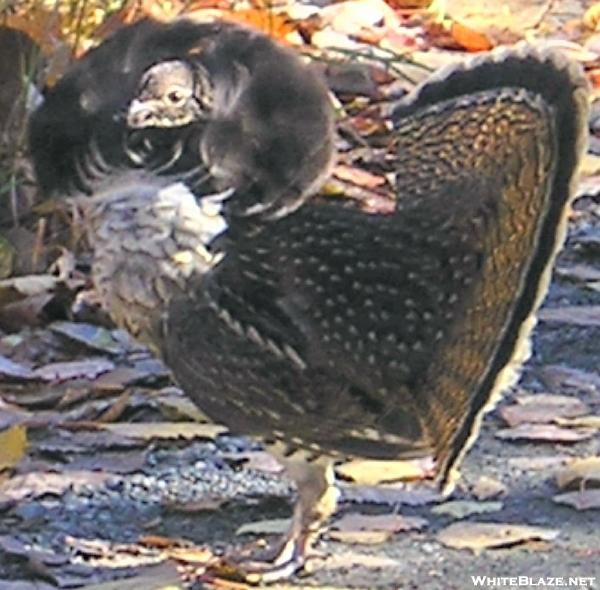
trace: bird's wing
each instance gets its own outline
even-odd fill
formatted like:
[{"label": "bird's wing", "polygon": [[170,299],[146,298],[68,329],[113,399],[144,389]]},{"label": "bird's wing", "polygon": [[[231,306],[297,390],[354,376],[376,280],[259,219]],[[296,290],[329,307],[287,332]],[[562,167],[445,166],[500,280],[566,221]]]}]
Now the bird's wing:
[{"label": "bird's wing", "polygon": [[223,264],[197,294],[202,306],[183,301],[172,316],[170,344],[175,373],[186,385],[210,371],[219,378],[196,395],[201,406],[220,390],[223,417],[239,411],[242,428],[263,425],[326,447],[371,456],[433,448],[441,481],[445,483],[476,431],[483,411],[499,392],[515,381],[518,369],[529,353],[528,341],[536,311],[547,288],[554,257],[563,240],[576,165],[582,148],[587,106],[586,84],[580,72],[553,54],[517,52],[473,64],[429,83],[396,110],[398,202],[396,211],[389,215],[368,215],[328,200],[315,201],[257,233],[232,243]]}]

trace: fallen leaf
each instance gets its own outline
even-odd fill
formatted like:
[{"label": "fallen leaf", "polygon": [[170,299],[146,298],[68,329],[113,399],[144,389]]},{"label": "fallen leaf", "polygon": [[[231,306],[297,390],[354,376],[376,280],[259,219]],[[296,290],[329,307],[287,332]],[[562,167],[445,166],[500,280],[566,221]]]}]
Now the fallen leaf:
[{"label": "fallen leaf", "polygon": [[97,453],[91,456],[89,455],[81,456],[73,459],[63,467],[63,471],[98,471],[110,474],[127,474],[139,472],[146,467],[147,459],[146,453],[142,451],[138,451],[126,452],[120,451],[118,452],[111,452]]},{"label": "fallen leaf", "polygon": [[119,420],[123,415],[126,409],[128,408],[132,398],[132,393],[129,391],[124,391],[107,410],[97,417],[97,421],[103,423],[110,423]]},{"label": "fallen leaf", "polygon": [[505,494],[507,490],[505,485],[501,482],[487,476],[481,476],[472,487],[471,490],[472,495],[479,500],[489,500]]},{"label": "fallen leaf", "polygon": [[600,306],[588,305],[580,305],[578,306],[568,306],[553,308],[543,308],[538,313],[539,320],[543,322],[568,324],[589,327],[596,327],[600,326]]},{"label": "fallen leaf", "polygon": [[0,431],[0,472],[4,469],[11,468],[18,464],[21,459],[25,456],[27,445],[27,433],[26,428],[22,425],[14,425],[6,430]]},{"label": "fallen leaf", "polygon": [[327,534],[328,538],[335,541],[347,544],[358,544],[371,545],[384,543],[390,540],[393,536],[393,532],[389,531],[342,531],[330,530]]},{"label": "fallen leaf", "polygon": [[[180,575],[173,564],[169,564],[169,570],[165,569],[164,573],[156,572],[148,573],[124,579],[120,579],[115,581],[97,584],[85,585],[85,590],[184,590],[186,586],[181,581]],[[50,589],[55,590],[54,585]],[[30,590],[36,590],[34,587]]]},{"label": "fallen leaf", "polygon": [[171,548],[167,548],[164,552],[171,559],[190,564],[197,564],[208,565],[216,558],[210,549],[201,547],[175,547]]},{"label": "fallen leaf", "polygon": [[78,453],[84,454],[101,453],[107,451],[116,451],[120,452],[143,448],[145,442],[139,440],[103,430],[95,431],[78,431],[74,432],[66,431],[62,427],[56,429],[53,434],[33,443],[35,451],[45,454],[64,455]]},{"label": "fallen leaf", "polygon": [[547,442],[574,443],[591,438],[595,435],[595,429],[571,429],[563,428],[550,424],[521,424],[513,428],[500,430],[495,433],[496,437],[504,440],[517,441]]},{"label": "fallen leaf", "polygon": [[507,523],[494,523],[464,522],[452,524],[439,532],[437,538],[445,546],[457,549],[468,549],[477,554],[486,549],[492,549],[516,546],[532,541],[540,540],[545,541],[554,541],[558,536],[560,531],[552,529],[534,526],[518,525]]},{"label": "fallen leaf", "polygon": [[255,535],[282,535],[287,532],[291,523],[291,519],[283,518],[281,519],[271,519],[258,521],[244,524],[237,529],[235,534],[239,536],[240,535],[250,534]]},{"label": "fallen leaf", "polygon": [[481,514],[500,511],[503,507],[503,502],[477,502],[462,500],[456,500],[443,503],[436,506],[431,509],[431,513],[438,515],[447,515],[455,519],[462,519],[474,514]]},{"label": "fallen leaf", "polygon": [[600,509],[600,489],[587,489],[585,490],[570,492],[554,496],[553,501],[560,504],[566,504],[578,510]]},{"label": "fallen leaf", "polygon": [[[395,568],[399,570],[404,568],[405,564],[399,560],[383,555],[379,555],[375,552],[368,553],[347,551],[348,552],[340,552],[326,557],[321,564],[314,566],[312,558],[309,563],[312,572],[322,569],[330,571],[339,569],[346,572],[352,567],[371,569],[379,571],[385,571],[389,573],[391,569]],[[347,590],[347,585],[342,588],[331,588],[319,586],[319,590]]]},{"label": "fallen leaf", "polygon": [[519,405],[532,407],[536,407],[540,405],[551,406],[566,407],[575,411],[587,410],[587,406],[576,397],[568,395],[562,395],[543,393],[537,393],[539,394],[518,395],[515,400]]},{"label": "fallen leaf", "polygon": [[363,484],[370,485],[401,480],[403,481],[421,479],[425,479],[433,474],[433,462],[428,458],[424,460],[402,461],[364,460],[353,460],[336,467],[336,473],[340,476]]},{"label": "fallen leaf", "polygon": [[582,264],[576,264],[557,268],[556,268],[555,272],[557,276],[577,283],[584,283],[592,281],[600,281],[600,269],[593,266]]},{"label": "fallen leaf", "polygon": [[154,398],[163,416],[168,420],[179,420],[183,419],[203,423],[210,422],[209,418],[188,398],[179,389],[177,393],[165,392],[160,394]]},{"label": "fallen leaf", "polygon": [[361,168],[338,164],[334,168],[333,173],[338,179],[348,182],[367,188],[372,189],[386,184],[386,178],[382,176],[371,173]]},{"label": "fallen leaf", "polygon": [[116,338],[112,332],[102,327],[90,324],[70,322],[65,321],[63,322],[55,322],[49,326],[52,331],[84,345],[92,349],[113,354],[122,354],[126,351],[122,341]]},{"label": "fallen leaf", "polygon": [[145,440],[160,439],[176,439],[180,438],[188,440],[197,438],[206,439],[213,439],[227,431],[226,427],[215,424],[201,424],[194,422],[150,422],[146,423],[121,423],[99,424],[99,427],[120,435],[132,438],[136,438]]},{"label": "fallen leaf", "polygon": [[34,472],[13,477],[0,485],[0,493],[10,498],[20,500],[48,495],[60,496],[69,489],[79,490],[84,486],[99,486],[108,478],[109,474],[87,471],[72,471],[63,473],[47,472]]},{"label": "fallen leaf", "polygon": [[114,543],[98,539],[83,539],[66,536],[64,543],[75,553],[85,556],[87,565],[96,568],[127,568],[154,565],[165,561],[166,557],[160,551],[137,544]]},{"label": "fallen leaf", "polygon": [[30,368],[15,362],[4,356],[0,355],[0,377],[4,380],[8,379],[21,380],[30,380],[35,378],[34,373]]},{"label": "fallen leaf", "polygon": [[269,10],[251,8],[243,9],[238,9],[231,12],[224,12],[222,16],[226,20],[230,20],[234,22],[252,27],[264,32],[273,37],[283,42],[287,40],[289,35],[295,31],[294,27],[284,15],[275,13]]},{"label": "fallen leaf", "polygon": [[61,382],[80,378],[84,378],[92,380],[98,376],[111,370],[115,367],[114,363],[108,359],[100,358],[91,358],[86,360],[51,363],[38,368],[34,372],[34,376],[45,381],[55,382]]},{"label": "fallen leaf", "polygon": [[512,427],[527,423],[539,423],[546,424],[554,422],[561,418],[570,418],[580,416],[589,411],[588,407],[582,402],[576,398],[567,396],[533,395],[535,396],[528,396],[524,399],[517,398],[517,403],[508,406],[504,406],[499,409],[499,413],[508,425]]},{"label": "fallen leaf", "polygon": [[54,291],[60,281],[55,277],[51,275],[30,275],[28,276],[0,280],[0,307],[26,298],[49,293]]},{"label": "fallen leaf", "polygon": [[571,461],[563,468],[558,471],[556,475],[556,481],[559,488],[563,490],[567,489],[596,488],[600,488],[600,456],[575,459]]},{"label": "fallen leaf", "polygon": [[[136,363],[132,366],[120,366],[110,371],[103,374],[96,379],[93,384],[93,389],[112,391],[120,391],[127,386],[143,383],[157,381],[168,377],[169,373],[163,363],[156,359],[146,359]],[[190,404],[192,403],[183,397]],[[184,395],[180,392],[180,396]]]},{"label": "fallen leaf", "polygon": [[582,18],[584,26],[593,31],[597,31],[600,23],[600,3],[595,3],[586,10]]},{"label": "fallen leaf", "polygon": [[555,421],[558,425],[568,427],[580,427],[585,428],[600,429],[600,416],[596,415],[588,415],[572,418],[559,418]]},{"label": "fallen leaf", "polygon": [[489,38],[484,34],[476,31],[458,22],[452,22],[450,29],[450,33],[454,41],[459,45],[468,51],[473,52],[488,51],[492,49],[493,45]]},{"label": "fallen leaf", "polygon": [[403,532],[411,530],[421,530],[429,524],[425,518],[405,516],[396,513],[388,514],[379,514],[375,515],[350,512],[345,514],[340,518],[332,523],[331,528],[333,530],[348,532],[357,531],[387,531],[393,533]]}]

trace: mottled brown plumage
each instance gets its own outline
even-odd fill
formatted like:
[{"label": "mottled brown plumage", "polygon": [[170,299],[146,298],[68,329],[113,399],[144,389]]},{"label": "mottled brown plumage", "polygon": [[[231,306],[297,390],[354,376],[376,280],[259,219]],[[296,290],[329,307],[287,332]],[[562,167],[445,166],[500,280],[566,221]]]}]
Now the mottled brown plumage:
[{"label": "mottled brown plumage", "polygon": [[[287,464],[300,492],[293,523],[276,560],[268,566],[251,566],[267,581],[288,575],[301,565],[320,527],[336,506],[330,464],[338,457],[400,458],[433,455],[439,484],[448,488],[464,453],[477,431],[482,412],[515,378],[528,353],[528,341],[538,307],[546,291],[554,258],[564,239],[568,210],[587,120],[587,87],[580,68],[558,55],[523,47],[513,51],[497,52],[435,75],[399,104],[395,112],[397,205],[391,214],[367,214],[337,200],[315,197],[288,215],[217,235],[228,221],[228,212],[211,204],[188,208],[189,223],[174,203],[191,201],[184,185],[166,191],[173,197],[164,208],[165,182],[151,175],[124,182],[117,178],[93,198],[91,232],[96,245],[96,278],[108,308],[122,325],[135,328],[161,352],[185,391],[209,416],[236,431],[268,441]],[[141,228],[133,248],[124,245]],[[190,266],[179,266],[180,251]]]}]

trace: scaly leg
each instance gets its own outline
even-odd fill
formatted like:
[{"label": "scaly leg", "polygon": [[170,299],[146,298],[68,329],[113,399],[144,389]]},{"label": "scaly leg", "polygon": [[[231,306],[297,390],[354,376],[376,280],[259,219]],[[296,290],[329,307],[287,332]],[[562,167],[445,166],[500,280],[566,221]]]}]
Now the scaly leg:
[{"label": "scaly leg", "polygon": [[339,493],[334,484],[333,464],[330,458],[322,457],[310,462],[300,457],[292,459],[278,457],[285,467],[286,471],[297,487],[298,498],[295,506],[291,525],[280,545],[272,561],[259,562],[253,561],[240,564],[247,582],[255,583],[267,583],[287,578],[304,567],[311,548],[317,539],[324,523],[335,511]]}]

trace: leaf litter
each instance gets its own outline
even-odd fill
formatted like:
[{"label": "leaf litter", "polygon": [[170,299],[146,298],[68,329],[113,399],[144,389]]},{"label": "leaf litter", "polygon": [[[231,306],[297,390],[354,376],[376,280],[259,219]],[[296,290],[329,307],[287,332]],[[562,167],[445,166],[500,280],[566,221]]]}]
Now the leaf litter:
[{"label": "leaf litter", "polygon": [[[0,508],[4,501],[9,514],[14,503],[34,499],[70,502],[81,491],[88,495],[112,479],[119,490],[131,473],[141,482],[137,492],[149,483],[139,474],[155,468],[163,451],[167,461],[175,459],[183,446],[204,445],[238,470],[278,477],[278,468],[262,451],[245,447],[241,451],[222,427],[213,425],[178,392],[161,390],[169,373],[162,367],[149,368],[134,358],[145,351],[121,333],[99,325],[63,320],[46,326],[45,311],[49,302],[57,300],[61,286],[79,290],[81,277],[67,278],[76,266],[69,262],[67,272],[8,279],[0,287],[0,298],[5,319],[12,319],[12,330],[22,321],[49,329],[69,352],[52,343],[36,352],[25,334],[24,343],[6,348],[13,335],[0,339],[0,377],[11,386],[0,394],[13,405],[0,405],[0,427],[10,442],[0,457],[7,479],[0,480]],[[252,8],[242,17],[296,44],[301,37],[314,43],[304,47],[321,58],[344,55],[324,47],[331,40],[354,51],[351,61],[371,67],[362,102],[350,100],[340,103],[356,133],[355,140],[347,140],[338,173],[339,190],[373,213],[388,209],[393,185],[388,155],[393,155],[393,145],[383,145],[389,124],[385,106],[376,102],[410,88],[411,83],[398,77],[399,68],[415,77],[426,75],[428,64],[436,66],[460,59],[458,48],[475,51],[502,41],[494,27],[500,20],[492,15],[480,22],[462,18],[454,5],[450,13],[432,16],[410,10],[410,27],[400,1],[354,0],[333,5],[327,19],[306,24],[291,16],[294,5],[282,7],[275,21],[261,9]],[[352,526],[347,530],[331,530],[341,542],[363,545],[389,542],[409,524],[437,520],[436,509],[449,509],[452,518],[499,506],[495,498],[511,501],[513,481],[480,484],[469,491],[479,502],[458,498],[429,510],[443,498],[428,490],[416,491],[401,484],[375,485],[383,481],[423,480],[430,474],[426,464],[400,463],[394,466],[338,467],[339,474],[362,484],[343,484],[343,496]],[[501,406],[499,414],[511,426],[500,436],[528,445],[566,443],[576,446],[598,435],[590,398],[600,392],[600,376],[591,370],[553,366],[542,367],[538,374],[553,383],[547,390],[584,392],[585,400],[554,404],[539,395],[532,405],[519,398],[514,406]],[[159,554],[160,565],[144,566],[143,538],[129,544],[96,545],[94,549],[133,578],[110,581],[90,575],[71,578],[70,585],[107,590],[177,588],[181,586],[173,560],[203,560],[203,547],[177,547],[144,549]],[[454,523],[458,526],[497,525],[510,534],[493,530],[452,529],[454,536],[463,531],[477,547],[515,545],[539,538],[552,541],[555,530],[498,523]],[[12,24],[27,28],[48,53],[58,53],[56,42],[65,26],[42,12],[31,12],[30,24],[12,17]],[[562,300],[559,307],[542,311],[543,321],[550,325],[595,326],[598,305],[565,306]],[[398,560],[350,551],[325,560],[324,569],[358,567],[395,568]],[[559,455],[541,457],[527,446],[530,456],[511,458],[505,463],[530,471],[538,478],[569,460]],[[111,17],[112,27],[138,18],[151,9],[153,16],[173,16],[179,10],[177,2],[169,7],[128,6]],[[584,287],[595,282],[598,271],[588,260],[584,265],[562,264],[563,276]],[[230,509],[217,497],[208,497],[194,505],[193,499],[179,504],[192,510],[216,512]],[[567,485],[565,493],[595,492],[593,472],[585,471],[584,475]],[[359,503],[394,507],[394,512],[382,515],[352,514]],[[524,27],[545,18],[536,5],[515,23],[518,37]],[[598,60],[594,50],[572,42],[568,49],[581,61]],[[400,63],[391,50],[412,52],[425,66]],[[96,540],[91,538],[85,554],[83,541],[71,545],[83,557],[92,555]],[[428,514],[429,518],[396,514],[398,506]],[[49,586],[44,582],[21,582],[30,590]],[[203,459],[194,458],[202,475],[209,469]],[[230,9],[207,1],[208,8],[226,13]],[[20,434],[28,430],[28,447],[25,452]],[[34,470],[52,460],[53,469]],[[49,579],[60,580],[57,565]],[[318,18],[324,10],[312,7]],[[34,413],[34,417],[21,409],[25,406]],[[68,584],[66,569],[61,583]],[[446,540],[452,537],[446,528]]]}]

